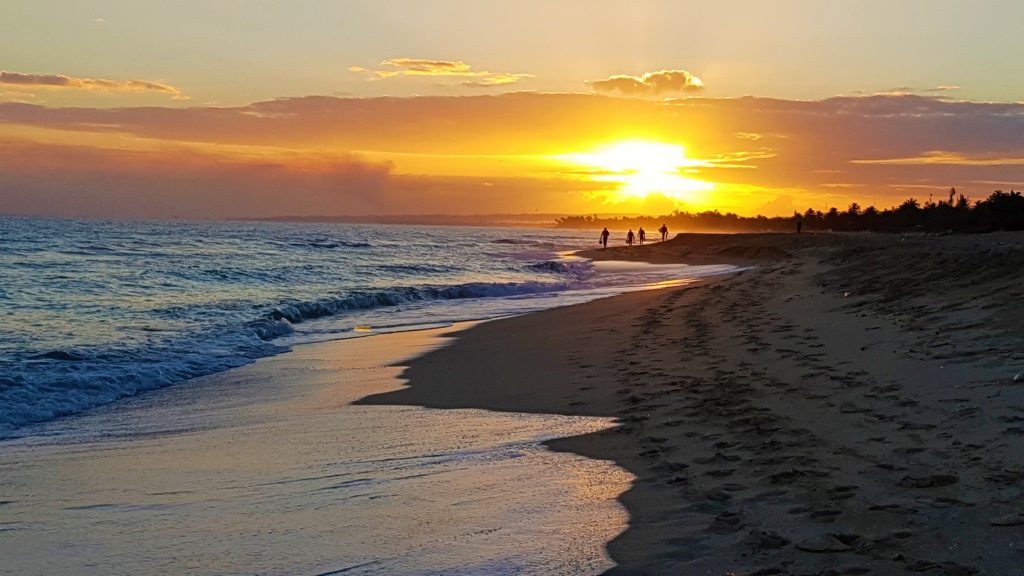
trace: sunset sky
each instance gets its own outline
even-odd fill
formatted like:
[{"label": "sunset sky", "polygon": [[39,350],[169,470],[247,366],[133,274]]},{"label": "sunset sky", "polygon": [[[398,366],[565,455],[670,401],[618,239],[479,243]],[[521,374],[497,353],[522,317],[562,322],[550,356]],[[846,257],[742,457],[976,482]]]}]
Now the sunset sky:
[{"label": "sunset sky", "polygon": [[0,4],[0,213],[81,216],[210,218],[292,215],[537,212],[614,213],[712,209],[771,215],[857,203],[888,207],[907,197],[942,197],[952,185],[976,200],[995,190],[1024,188],[1024,78],[1019,60],[1024,3],[1013,1],[648,1],[333,1],[75,2],[8,0]]}]

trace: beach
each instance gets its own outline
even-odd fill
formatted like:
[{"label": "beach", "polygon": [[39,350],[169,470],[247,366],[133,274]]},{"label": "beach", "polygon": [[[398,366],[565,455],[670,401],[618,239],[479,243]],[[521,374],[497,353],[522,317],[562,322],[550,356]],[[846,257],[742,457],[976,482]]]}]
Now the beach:
[{"label": "beach", "polygon": [[[2,296],[14,314],[0,341],[0,523],[0,573],[188,574],[313,573],[385,574],[598,573],[614,565],[603,545],[625,529],[627,514],[617,499],[634,477],[613,462],[547,449],[542,442],[614,427],[615,418],[354,404],[361,398],[402,388],[403,361],[430,349],[469,323],[524,314],[656,287],[677,286],[737,269],[727,265],[697,266],[620,261],[596,262],[568,254],[594,242],[591,232],[571,230],[393,226],[380,230],[358,225],[221,222],[109,222],[0,218],[10,241],[1,257]],[[429,242],[407,245],[409,235]]]},{"label": "beach", "polygon": [[579,252],[578,256],[624,269],[644,263],[731,264],[728,274],[500,319],[295,346],[293,351],[25,429],[1,446],[0,552],[13,559],[0,573],[47,572],[110,573],[587,574],[1021,574],[1024,555],[1024,454],[1017,447],[1024,430],[1024,356],[1021,340],[1024,244],[1021,233],[981,235],[775,234],[684,234],[664,243]]},{"label": "beach", "polygon": [[613,426],[611,419],[493,413],[480,410],[434,410],[403,406],[356,406],[351,403],[362,396],[401,388],[398,363],[442,344],[439,330],[421,330],[309,345],[237,369],[192,380],[40,426],[0,445],[0,574],[191,575],[256,574],[411,574],[595,574],[613,566],[602,545],[624,529],[628,517],[616,499],[633,477],[610,462],[544,449],[541,440],[583,434]]},{"label": "beach", "polygon": [[730,263],[750,267],[729,277],[686,287],[639,293],[481,324],[457,334],[451,344],[412,361],[404,376],[411,386],[360,402],[615,417],[621,425],[597,433],[549,442],[551,448],[613,461],[637,477],[620,499],[630,515],[629,528],[607,545],[618,574],[1021,574],[1024,552],[1024,452],[1017,447],[1024,430],[1024,359],[1020,315],[1024,241],[1019,233],[959,236],[847,234],[682,235],[664,244],[583,252],[589,258]]}]

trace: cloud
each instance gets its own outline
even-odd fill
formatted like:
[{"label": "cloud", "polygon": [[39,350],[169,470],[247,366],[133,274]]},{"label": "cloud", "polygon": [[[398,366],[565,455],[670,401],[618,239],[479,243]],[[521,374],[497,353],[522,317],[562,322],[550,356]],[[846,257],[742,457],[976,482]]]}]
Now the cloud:
[{"label": "cloud", "polygon": [[[543,163],[545,157],[575,153],[627,138],[643,138],[685,146],[688,157],[701,162],[686,176],[717,183],[712,208],[750,213],[758,208],[783,209],[773,198],[788,195],[800,210],[853,203],[885,207],[902,201],[910,183],[944,192],[953,186],[976,200],[999,188],[1020,188],[1024,177],[1024,104],[954,101],[920,95],[841,97],[809,102],[753,97],[722,99],[697,97],[666,101],[587,94],[506,93],[501,95],[392,98],[338,98],[323,96],[271,100],[235,107],[56,108],[22,103],[0,103],[0,139],[27,141],[0,150],[0,212],[11,211],[10,195],[19,194],[21,211],[31,204],[39,212],[76,209],[88,214],[122,209],[118,203],[94,196],[95,203],[70,201],[113,182],[125,193],[159,187],[166,211],[196,204],[195,215],[248,210],[243,189],[262,190],[261,209],[289,215],[287,198],[295,198],[307,213],[553,211],[585,211],[601,208],[577,194],[596,187],[592,175]],[[182,190],[190,187],[212,194],[221,189],[235,191],[215,206],[189,195],[178,208],[169,199],[175,194],[168,182]],[[340,151],[351,152],[369,166],[360,173],[355,164],[329,160]],[[148,163],[112,149],[137,150],[151,147]],[[60,149],[35,147],[28,141],[74,143]],[[174,165],[188,168],[189,181],[175,176]],[[190,155],[162,151],[183,146],[196,148]],[[17,148],[22,150],[16,171],[10,162]],[[35,191],[49,191],[34,204],[29,201]],[[111,149],[85,156],[92,145]],[[389,159],[394,166],[371,168]],[[71,162],[77,149],[85,160]],[[283,198],[272,201],[273,189]]]},{"label": "cloud", "polygon": [[854,164],[877,165],[945,165],[968,166],[1001,166],[1024,165],[1024,157],[968,157],[963,154],[943,151],[931,151],[920,156],[899,158],[869,159],[857,159],[849,161]]},{"label": "cloud", "polygon": [[488,74],[484,72],[470,72],[471,66],[461,61],[432,60],[408,58],[395,58],[382,61],[380,65],[394,67],[396,70],[380,70],[374,73],[381,78],[398,75],[429,75],[433,76],[442,75],[451,75],[458,76]]},{"label": "cloud", "polygon": [[252,157],[212,154],[176,147],[144,151],[25,142],[0,138],[0,214],[71,217],[161,218],[237,218],[293,216],[443,213],[447,214],[514,213],[547,209],[553,202],[590,189],[585,183],[525,177],[487,177],[411,174],[396,174],[391,163],[371,161],[354,153],[294,158],[268,156]]},{"label": "cloud", "polygon": [[526,75],[516,74],[492,74],[476,80],[461,81],[460,85],[475,88],[487,88],[497,86],[509,85],[517,82]]},{"label": "cloud", "polygon": [[165,93],[177,99],[188,99],[178,88],[168,84],[139,80],[116,80],[72,77],[64,75],[57,75],[29,74],[6,71],[0,71],[0,87],[38,89],[64,89],[103,92],[135,93],[150,92]]},{"label": "cloud", "polygon": [[0,213],[32,215],[145,218],[230,218],[374,211],[391,170],[390,164],[370,162],[351,154],[315,157],[249,157],[205,153],[178,147],[148,150],[129,150],[0,140],[0,171],[5,175],[0,184]]},{"label": "cloud", "polygon": [[531,74],[513,73],[497,73],[473,70],[470,65],[462,61],[434,60],[410,58],[392,58],[381,62],[382,69],[371,70],[358,66],[349,67],[349,71],[356,73],[371,73],[371,79],[384,79],[405,76],[451,77],[470,78],[458,84],[462,86],[473,88],[488,88],[513,84],[525,78],[532,78]]},{"label": "cloud", "polygon": [[915,94],[918,91],[913,88],[905,85],[875,92],[871,95],[878,96],[906,96]]},{"label": "cloud", "polygon": [[639,96],[654,97],[669,94],[675,94],[697,92],[704,88],[703,80],[685,70],[663,70],[646,73],[639,77],[624,75],[615,75],[603,80],[593,81],[588,84],[598,93],[612,94],[616,93],[628,96]]},{"label": "cloud", "polygon": [[939,85],[931,88],[918,88],[910,86],[901,86],[890,88],[883,90],[873,90],[859,89],[846,92],[845,95],[850,96],[863,96],[867,95],[874,96],[908,96],[923,95],[934,98],[940,98],[934,94],[960,90],[962,86],[956,85]]},{"label": "cloud", "polygon": [[[930,88],[920,89],[908,86],[897,87],[886,90],[869,93],[877,96],[907,96],[923,94],[934,94],[960,90],[962,86],[956,85],[940,85]],[[856,92],[862,94],[868,94],[869,92],[861,90]]]}]

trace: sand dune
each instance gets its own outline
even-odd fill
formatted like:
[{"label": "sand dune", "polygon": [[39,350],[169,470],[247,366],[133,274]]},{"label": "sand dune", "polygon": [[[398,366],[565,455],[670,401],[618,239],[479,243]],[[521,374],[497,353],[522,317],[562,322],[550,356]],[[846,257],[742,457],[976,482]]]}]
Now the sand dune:
[{"label": "sand dune", "polygon": [[553,448],[616,461],[638,477],[633,487],[621,497],[631,516],[630,528],[608,545],[619,574],[1024,574],[1024,449],[1024,333],[1020,303],[1024,301],[1024,236],[1017,234],[964,236],[765,234],[761,235],[682,235],[667,243],[587,252],[592,258],[751,264],[751,269],[728,278],[684,288],[642,293],[482,324],[460,334],[452,345],[413,361],[405,374],[410,388],[370,398],[364,402],[615,416],[622,425],[602,433],[554,441]]}]

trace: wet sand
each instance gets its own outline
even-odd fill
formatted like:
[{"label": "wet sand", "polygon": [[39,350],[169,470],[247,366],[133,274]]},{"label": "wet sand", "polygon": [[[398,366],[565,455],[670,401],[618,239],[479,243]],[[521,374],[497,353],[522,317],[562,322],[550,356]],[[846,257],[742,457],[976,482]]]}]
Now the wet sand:
[{"label": "wet sand", "polygon": [[107,575],[341,574],[365,576],[400,574],[595,574],[613,565],[602,545],[624,529],[627,514],[615,500],[632,478],[611,463],[544,449],[540,439],[589,433],[613,425],[606,419],[492,413],[478,410],[433,410],[404,406],[352,406],[353,399],[402,387],[397,363],[438,345],[438,329],[306,345],[237,369],[188,381],[74,416],[41,424],[23,437],[0,442],[0,575],[52,574]]},{"label": "wet sand", "polygon": [[588,251],[589,258],[752,265],[750,269],[723,279],[675,289],[629,294],[596,302],[481,324],[458,334],[451,344],[413,361],[404,374],[411,387],[361,400],[369,403],[618,417],[619,427],[551,442],[552,448],[614,461],[638,478],[621,499],[630,514],[630,528],[607,545],[618,574],[1024,574],[1024,348],[1024,234],[962,236],[789,234],[745,235],[682,235],[662,245]]}]

